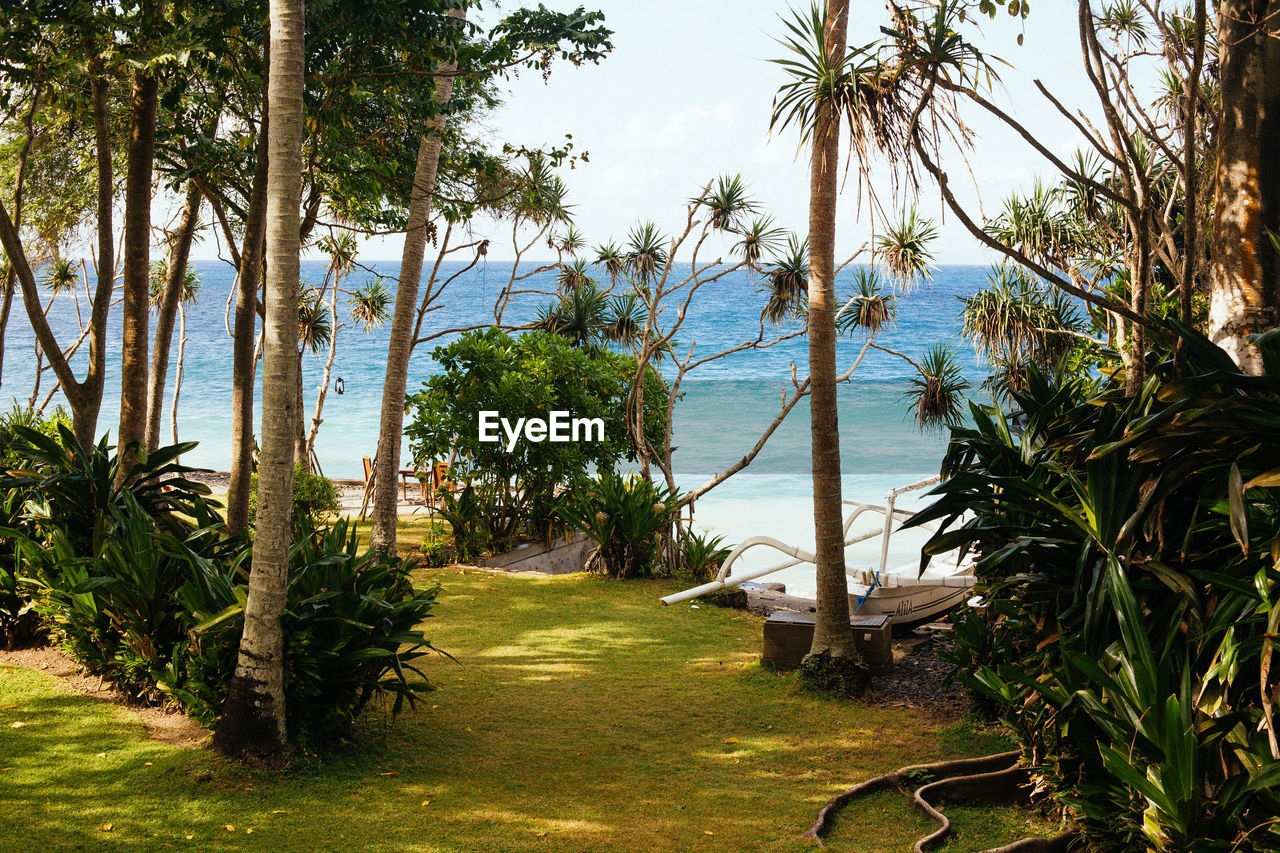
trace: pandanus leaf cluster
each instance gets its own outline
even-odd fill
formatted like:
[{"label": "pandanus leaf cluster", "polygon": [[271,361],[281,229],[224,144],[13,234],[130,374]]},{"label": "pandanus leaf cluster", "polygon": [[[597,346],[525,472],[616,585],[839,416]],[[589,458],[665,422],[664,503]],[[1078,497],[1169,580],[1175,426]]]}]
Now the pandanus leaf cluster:
[{"label": "pandanus leaf cluster", "polygon": [[1112,380],[1027,368],[1025,387],[1012,392],[1012,411],[972,406],[973,426],[953,431],[937,501],[912,522],[943,522],[924,550],[927,556],[963,547],[973,554],[982,606],[966,609],[956,621],[956,672],[1016,734],[1043,790],[1070,813],[1098,849],[1164,851],[1273,851],[1280,843],[1280,755],[1273,709],[1280,692],[1272,665],[1280,613],[1280,337],[1272,332],[1258,341],[1266,360],[1266,376],[1242,376],[1227,356],[1189,328],[1171,324],[1170,341],[1181,336],[1186,351],[1155,366],[1135,396]]}]

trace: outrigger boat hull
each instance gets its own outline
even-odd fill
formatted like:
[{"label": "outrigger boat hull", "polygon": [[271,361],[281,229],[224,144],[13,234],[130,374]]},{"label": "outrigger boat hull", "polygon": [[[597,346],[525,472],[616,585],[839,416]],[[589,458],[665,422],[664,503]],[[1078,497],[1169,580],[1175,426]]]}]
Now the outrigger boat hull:
[{"label": "outrigger boat hull", "polygon": [[870,588],[856,585],[851,587],[849,598],[851,612],[861,616],[890,615],[895,629],[920,624],[934,620],[965,601],[972,593],[970,589],[937,585],[926,585]]},{"label": "outrigger boat hull", "polygon": [[[889,569],[890,537],[897,521],[911,518],[914,513],[895,507],[899,494],[922,489],[940,481],[936,477],[890,491],[883,506],[854,501],[843,502],[855,508],[844,521],[845,547],[879,537],[882,541],[878,568],[853,568],[850,572],[850,610],[861,615],[890,615],[895,627],[908,626],[933,620],[962,603],[970,596],[974,581],[972,561],[955,554],[950,561],[935,558],[923,573],[917,562]],[[721,564],[714,580],[662,598],[663,605],[670,605],[761,578],[796,565],[816,562],[815,554],[767,536],[754,536],[738,544]],[[757,547],[769,548],[790,558],[776,565],[732,573],[738,558],[748,550]],[[884,520],[880,528],[852,536],[850,531],[859,516],[868,512],[882,516]],[[936,530],[936,525],[918,525],[924,530]]]}]

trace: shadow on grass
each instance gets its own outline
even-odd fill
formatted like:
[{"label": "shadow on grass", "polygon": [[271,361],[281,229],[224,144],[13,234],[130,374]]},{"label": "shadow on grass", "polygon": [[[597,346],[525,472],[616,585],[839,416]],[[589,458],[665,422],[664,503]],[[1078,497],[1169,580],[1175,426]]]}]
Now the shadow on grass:
[{"label": "shadow on grass", "polygon": [[[581,575],[552,578],[515,577],[453,570],[422,576],[445,584],[437,617],[426,624],[434,643],[459,658],[431,660],[428,673],[439,689],[394,724],[376,709],[359,723],[356,743],[276,778],[226,765],[208,753],[149,742],[124,710],[57,693],[45,677],[32,672],[0,677],[1,705],[18,704],[29,726],[8,730],[16,711],[0,712],[0,763],[16,768],[0,775],[0,838],[27,838],[29,849],[153,848],[167,843],[201,850],[542,851],[808,850],[798,837],[823,801],[852,782],[914,761],[950,757],[974,745],[909,712],[820,699],[797,689],[793,678],[759,671],[760,621],[750,615],[717,609],[661,608],[655,600],[672,586],[663,582],[620,583]],[[845,850],[906,850],[918,823],[909,809],[888,804],[873,838],[861,837]]]}]

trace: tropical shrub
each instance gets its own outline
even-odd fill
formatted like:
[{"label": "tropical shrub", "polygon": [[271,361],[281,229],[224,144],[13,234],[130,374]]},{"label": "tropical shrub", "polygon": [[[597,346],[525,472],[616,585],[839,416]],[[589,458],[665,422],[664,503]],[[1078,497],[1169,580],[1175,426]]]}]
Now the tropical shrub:
[{"label": "tropical shrub", "polygon": [[696,533],[687,529],[680,539],[680,558],[682,567],[688,572],[692,582],[701,583],[712,580],[722,563],[729,555],[731,549],[722,547],[724,536],[705,533]]},{"label": "tropical shrub", "polygon": [[[120,525],[139,512],[146,514],[160,530],[185,537],[203,519],[217,519],[204,497],[208,488],[185,478],[191,470],[176,464],[177,456],[195,445],[189,444],[160,449],[151,454],[139,452],[136,464],[120,484],[115,481],[119,461],[105,442],[86,448],[79,444],[65,419],[58,414],[47,420],[32,417],[29,410],[17,409],[0,427],[0,439],[9,469],[0,478],[0,569],[0,626],[8,646],[26,645],[43,637],[42,619],[31,597],[31,584],[24,583],[32,549],[47,546],[57,549],[61,559],[43,562],[46,583],[65,566],[74,573],[78,560],[97,556]],[[21,553],[18,546],[25,542],[27,546]]]},{"label": "tropical shrub", "polygon": [[57,423],[57,437],[21,425],[13,428],[21,443],[13,446],[21,466],[0,477],[0,490],[19,490],[27,494],[21,525],[24,533],[39,542],[58,531],[64,533],[73,552],[80,556],[97,556],[118,525],[137,511],[149,516],[160,530],[182,537],[193,529],[192,520],[206,517],[215,504],[208,501],[209,487],[186,478],[196,470],[177,463],[178,457],[197,446],[191,441],[150,452],[135,447],[135,463],[122,478],[117,478],[120,459],[104,437],[97,445],[81,446],[67,424]]},{"label": "tropical shrub", "polygon": [[[0,614],[7,634],[14,630],[12,616],[38,612],[56,640],[90,672],[101,675],[137,701],[175,701],[207,725],[215,721],[234,674],[252,554],[248,538],[227,536],[217,505],[206,500],[207,488],[186,478],[190,470],[175,461],[192,443],[142,453],[121,484],[114,483],[119,460],[104,442],[84,449],[64,426],[56,439],[25,427],[16,427],[24,468],[0,477]],[[359,553],[356,529],[344,519],[329,527],[314,526],[311,519],[328,500],[324,489],[304,489],[305,507],[291,553],[287,606],[284,618],[286,702],[291,735],[302,743],[336,738],[374,695],[394,694],[393,712],[429,686],[413,663],[431,648],[416,626],[431,613],[436,591],[415,589],[408,578],[412,565],[374,553]]]},{"label": "tropical shrub", "polygon": [[430,568],[438,568],[451,565],[458,561],[458,552],[453,537],[452,531],[446,524],[434,523],[424,534],[419,549],[423,564]]},{"label": "tropical shrub", "polygon": [[492,537],[491,531],[496,525],[490,517],[494,504],[481,499],[475,486],[469,484],[459,491],[443,493],[437,512],[450,526],[454,554],[457,560],[465,562],[472,561],[486,553]]},{"label": "tropical shrub", "polygon": [[[634,358],[596,346],[575,347],[565,337],[541,330],[511,335],[496,328],[471,332],[432,353],[443,369],[408,400],[413,416],[406,430],[416,467],[423,467],[428,461],[452,456],[451,478],[474,486],[474,497],[482,503],[489,534],[496,543],[508,543],[517,535],[546,536],[545,522],[555,517],[556,495],[566,484],[584,476],[592,469],[604,470],[636,455],[623,415],[637,370]],[[604,424],[602,440],[538,441],[519,438],[508,452],[508,440],[501,427],[496,428],[497,441],[480,440],[480,412],[492,412],[514,424],[521,418],[548,419],[552,411],[567,412],[571,418],[598,419]],[[660,446],[665,418],[665,394],[646,393],[645,433],[655,446]],[[650,384],[662,381],[650,370],[645,379]]]},{"label": "tropical shrub", "polygon": [[[45,635],[40,615],[35,609],[29,590],[23,582],[23,563],[20,555],[16,550],[14,537],[0,534],[0,633],[6,649],[21,648],[38,643]],[[12,489],[5,493],[0,501],[0,530],[15,528],[26,495],[22,490]]]},{"label": "tropical shrub", "polygon": [[[102,675],[125,693],[145,702],[169,698],[209,725],[215,721],[234,674],[251,561],[251,544],[244,539],[223,537],[213,522],[183,539],[160,530],[138,504],[127,504],[98,558],[77,555],[64,532],[56,531],[45,546],[26,539],[18,550],[39,594],[39,607],[65,648],[92,673]],[[414,662],[431,648],[418,626],[434,605],[435,589],[415,590],[408,576],[412,566],[374,552],[359,552],[356,528],[343,519],[331,527],[308,531],[291,549],[287,608],[284,616],[286,709],[292,738],[308,743],[338,738],[373,695],[393,694],[393,713],[430,686]]]},{"label": "tropical shrub", "polygon": [[1267,367],[1265,377],[1242,376],[1227,356],[1188,328],[1176,327],[1186,343],[1185,357],[1155,364],[1138,394],[1129,397],[1115,381],[1051,374],[1030,365],[1023,388],[1012,390],[1013,413],[973,406],[973,427],[953,430],[937,502],[913,521],[942,520],[942,529],[925,548],[928,555],[964,546],[977,554],[976,573],[985,607],[963,611],[955,627],[957,673],[1016,733],[1045,790],[1076,817],[1083,834],[1101,849],[1180,851],[1273,850],[1280,846],[1280,753],[1273,714],[1278,688],[1271,664],[1280,624],[1280,340],[1274,332],[1258,340]]},{"label": "tropical shrub", "polygon": [[607,573],[619,579],[649,576],[666,572],[661,556],[663,542],[679,516],[678,496],[663,486],[636,475],[622,475],[607,469],[593,480],[581,479],[574,484],[564,510],[566,519],[590,538],[597,546],[586,564],[589,570]]},{"label": "tropical shrub", "polygon": [[[311,530],[322,524],[329,516],[338,512],[341,506],[340,493],[336,485],[323,475],[311,472],[299,464],[295,464],[292,493],[292,523],[295,540],[306,530]],[[258,475],[256,471],[251,475],[249,509],[249,520],[252,525],[256,517],[258,502]]]},{"label": "tropical shrub", "polygon": [[[434,650],[419,627],[434,607],[438,588],[416,589],[408,576],[415,565],[374,551],[360,552],[357,526],[342,518],[331,526],[306,532],[291,548],[287,606],[282,622],[285,638],[285,686],[287,717],[291,737],[304,743],[330,740],[342,735],[373,696],[393,696],[392,713],[398,713],[407,701],[412,706],[430,685],[416,662]],[[235,665],[235,650],[242,630],[248,567],[247,559],[235,587],[184,588],[182,596],[192,622],[193,647],[199,650],[193,672],[206,696],[190,691],[196,707],[217,708],[226,694]]]},{"label": "tropical shrub", "polygon": [[[121,506],[112,506],[110,530],[97,556],[77,551],[74,537],[54,526],[42,543],[21,536],[18,554],[36,596],[36,607],[46,618],[56,640],[89,671],[110,680],[118,690],[139,701],[154,702],[178,689],[192,676],[188,652],[191,619],[184,607],[182,591],[189,582],[232,587],[238,565],[249,555],[248,545],[242,539],[228,540],[213,533],[222,520],[211,512],[199,520],[205,523],[190,536],[177,536],[160,528],[139,502],[126,493]],[[206,709],[195,707],[200,716],[209,718]]]},{"label": "tropical shrub", "polygon": [[27,442],[16,431],[17,426],[35,430],[56,440],[60,437],[59,425],[71,428],[72,423],[70,415],[63,406],[58,406],[50,416],[43,416],[32,407],[20,405],[15,401],[9,412],[0,416],[0,467],[6,469],[18,467],[23,459],[18,453],[19,448],[27,446]]}]

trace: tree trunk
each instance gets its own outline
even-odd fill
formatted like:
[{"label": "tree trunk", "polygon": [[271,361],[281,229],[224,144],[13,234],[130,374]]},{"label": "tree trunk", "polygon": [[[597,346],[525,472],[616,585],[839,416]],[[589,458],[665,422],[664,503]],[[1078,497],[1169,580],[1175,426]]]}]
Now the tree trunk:
[{"label": "tree trunk", "polygon": [[310,471],[310,461],[306,454],[306,436],[304,420],[305,408],[302,367],[304,354],[300,351],[296,354],[297,362],[295,377],[296,399],[296,416],[293,426],[293,452],[294,464],[301,467],[303,471]]},{"label": "tree trunk", "polygon": [[72,414],[73,430],[79,442],[86,447],[94,442],[101,403],[105,365],[107,322],[114,284],[113,185],[107,83],[102,79],[101,69],[91,65],[90,74],[95,130],[95,153],[98,177],[98,280],[91,310],[89,366],[85,381],[78,382],[48,323],[37,286],[19,234],[21,194],[15,196],[15,221],[11,220],[4,203],[0,199],[0,245],[8,259],[10,270],[22,290],[24,306],[36,340],[37,353],[45,352],[50,360],[50,365],[62,386]]},{"label": "tree trunk", "polygon": [[150,214],[158,86],[154,76],[143,71],[134,74],[131,104],[131,122],[125,192],[123,251],[123,317],[120,420],[117,440],[120,456],[119,477],[124,477],[134,458],[125,449],[132,443],[144,444],[146,436],[148,355],[150,238],[151,222]]},{"label": "tree trunk", "polygon": [[335,279],[329,306],[331,327],[332,331],[329,352],[324,368],[322,382],[318,389],[314,412],[306,440],[305,451],[305,458],[310,460],[314,451],[319,429],[323,421],[322,414],[331,380],[333,366],[335,362],[338,343],[338,334],[341,327],[338,321],[337,308],[338,283]]},{"label": "tree trunk", "polygon": [[[413,333],[423,261],[428,235],[427,227],[446,121],[443,108],[452,94],[454,64],[445,63],[440,70],[446,73],[435,80],[435,99],[442,110],[420,142],[391,328],[381,409],[379,439],[376,451],[372,507],[371,547],[394,554],[396,550],[399,468],[409,364],[413,346]],[[448,14],[459,19],[465,17],[465,9],[453,9]]]},{"label": "tree trunk", "polygon": [[1211,244],[1209,337],[1229,353],[1245,373],[1258,374],[1263,370],[1260,354],[1247,340],[1248,336],[1276,326],[1280,304],[1280,255],[1267,232],[1280,233],[1280,146],[1280,0],[1222,0],[1219,11],[1220,78],[1222,111],[1218,129],[1213,232]]},{"label": "tree trunk", "polygon": [[[834,317],[835,231],[839,164],[839,114],[823,102],[819,107],[812,148],[809,224],[809,316],[808,335],[811,387],[811,429],[816,568],[817,608],[811,654],[829,653],[831,657],[859,661],[851,627],[844,553],[843,511],[837,401],[836,336]],[[844,54],[849,0],[827,0],[826,50],[837,59]]]},{"label": "tree trunk", "polygon": [[283,755],[286,741],[282,615],[286,605],[291,526],[293,467],[292,429],[297,417],[295,375],[297,365],[300,198],[301,193],[304,50],[304,0],[270,0],[271,53],[268,104],[270,122],[266,236],[266,301],[263,394],[262,450],[259,468],[258,507],[247,602],[236,670],[214,738],[214,748],[226,754],[272,759]]},{"label": "tree trunk", "polygon": [[178,429],[178,408],[183,376],[185,356],[185,347],[187,343],[185,312],[184,306],[180,303],[178,307],[180,327],[179,332],[179,353],[176,368],[175,381],[170,412],[172,444],[177,444],[179,440]]},{"label": "tree trunk", "polygon": [[65,381],[62,386],[72,410],[75,435],[82,445],[88,446],[95,441],[105,378],[109,311],[115,286],[114,226],[113,221],[114,190],[109,105],[109,86],[101,72],[92,77],[95,132],[95,154],[97,170],[97,218],[98,224],[97,279],[90,314],[89,364],[86,378],[74,395]]},{"label": "tree trunk", "polygon": [[[257,157],[238,276],[233,349],[232,452],[227,514],[228,531],[234,534],[247,531],[254,444],[254,400],[257,358],[258,283],[262,270],[264,240],[270,116],[264,107],[257,149]],[[266,49],[269,58],[270,42],[268,37]]]},{"label": "tree trunk", "polygon": [[12,306],[12,300],[15,288],[15,277],[13,266],[10,264],[5,267],[3,304],[0,308],[0,387],[2,387],[2,379],[5,337]]},{"label": "tree trunk", "polygon": [[179,311],[183,295],[190,250],[198,224],[202,195],[194,182],[189,182],[185,203],[173,240],[167,271],[167,277],[161,303],[157,312],[155,336],[150,369],[147,408],[146,449],[153,452],[159,445],[163,413],[163,406],[175,316]]}]

